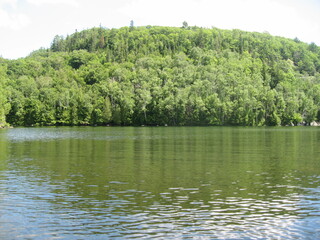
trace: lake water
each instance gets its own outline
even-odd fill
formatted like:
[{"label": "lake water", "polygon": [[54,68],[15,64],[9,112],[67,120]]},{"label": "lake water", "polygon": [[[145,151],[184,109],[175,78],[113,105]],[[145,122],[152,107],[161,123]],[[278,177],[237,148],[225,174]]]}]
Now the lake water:
[{"label": "lake water", "polygon": [[0,130],[0,239],[196,239],[320,239],[320,128],[305,127],[271,128],[197,127],[71,127],[57,128],[21,128]]}]

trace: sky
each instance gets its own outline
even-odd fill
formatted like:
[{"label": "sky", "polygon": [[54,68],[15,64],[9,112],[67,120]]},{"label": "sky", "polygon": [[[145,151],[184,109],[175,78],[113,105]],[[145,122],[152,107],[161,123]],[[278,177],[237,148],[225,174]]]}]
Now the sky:
[{"label": "sky", "polygon": [[145,26],[149,25],[181,27],[184,20],[191,26],[207,27],[208,28],[215,27],[223,29],[239,29],[247,31],[268,32],[273,35],[299,39],[308,43],[314,42],[320,47],[320,0],[0,0],[0,56],[10,59],[15,59],[29,55],[33,51],[42,48],[49,48],[55,35],[66,36],[78,31],[95,27],[118,28],[129,25],[132,19],[135,26]]}]

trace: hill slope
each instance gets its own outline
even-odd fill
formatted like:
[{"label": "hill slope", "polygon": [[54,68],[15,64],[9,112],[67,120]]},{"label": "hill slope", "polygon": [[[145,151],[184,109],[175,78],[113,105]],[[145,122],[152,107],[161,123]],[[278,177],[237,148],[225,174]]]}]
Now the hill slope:
[{"label": "hill slope", "polygon": [[205,29],[196,27],[188,28],[154,27],[149,26],[115,29],[94,28],[75,33],[65,38],[58,36],[54,38],[50,49],[42,49],[33,53],[27,58],[16,60],[0,59],[0,124],[7,122],[13,125],[104,125],[108,124],[123,125],[244,125],[248,126],[297,124],[303,122],[320,121],[320,48],[314,44],[308,44],[267,34],[253,33],[236,30]]}]

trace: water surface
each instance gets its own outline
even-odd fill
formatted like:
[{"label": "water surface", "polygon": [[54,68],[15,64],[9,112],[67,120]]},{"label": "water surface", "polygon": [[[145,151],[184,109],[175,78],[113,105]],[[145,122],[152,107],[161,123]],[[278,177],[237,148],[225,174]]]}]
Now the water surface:
[{"label": "water surface", "polygon": [[285,128],[181,127],[156,127],[152,128],[114,127],[62,127],[60,128],[26,128],[6,129],[0,131],[0,239],[163,239],[320,239],[320,128],[303,127]]}]

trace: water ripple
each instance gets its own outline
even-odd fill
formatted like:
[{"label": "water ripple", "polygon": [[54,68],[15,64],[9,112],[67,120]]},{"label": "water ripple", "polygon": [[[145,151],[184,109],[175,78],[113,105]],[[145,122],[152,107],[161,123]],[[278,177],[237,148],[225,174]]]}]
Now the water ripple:
[{"label": "water ripple", "polygon": [[[8,129],[8,149],[1,140],[0,157],[5,156],[5,160],[0,159],[0,239],[161,239],[320,239],[320,175],[316,159],[317,155],[309,156],[307,165],[305,161],[299,162],[299,152],[290,155],[288,160],[283,152],[288,151],[288,144],[277,152],[274,157],[265,157],[261,148],[254,149],[255,153],[251,152],[253,141],[244,139],[250,145],[245,145],[240,141],[232,141],[236,136],[230,131],[231,138],[221,138],[213,144],[217,136],[206,141],[201,136],[194,142],[194,135],[198,130],[177,139],[171,139],[167,145],[160,144],[159,139],[166,139],[167,134],[144,135],[142,130],[129,129],[129,138],[125,136],[126,131],[120,130],[99,129],[91,132],[57,128],[44,131],[37,129]],[[276,146],[258,135],[257,141],[266,141],[267,151]],[[289,134],[285,130],[285,139],[293,139]],[[64,148],[66,143],[63,139],[70,139],[68,147]],[[178,135],[180,129],[175,129],[174,135]],[[149,138],[153,139],[154,145],[150,144]],[[110,145],[109,138],[116,143]],[[240,155],[249,150],[250,154]],[[91,140],[85,145],[85,139]],[[229,148],[222,148],[228,143]],[[122,137],[127,141],[119,141]]]}]

